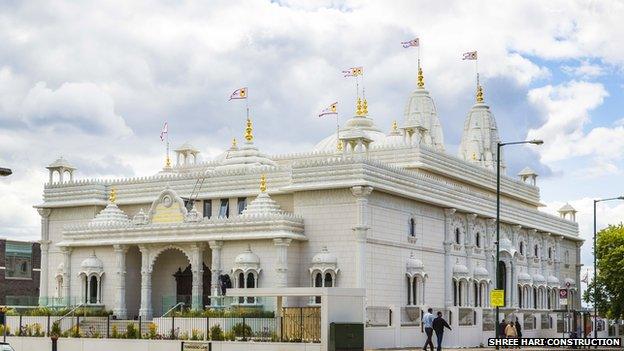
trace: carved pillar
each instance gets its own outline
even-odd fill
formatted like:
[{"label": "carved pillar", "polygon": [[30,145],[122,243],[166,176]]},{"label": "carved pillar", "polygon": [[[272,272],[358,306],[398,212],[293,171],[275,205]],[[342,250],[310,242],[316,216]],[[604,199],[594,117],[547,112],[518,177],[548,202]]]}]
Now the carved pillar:
[{"label": "carved pillar", "polygon": [[[559,260],[555,262],[555,275],[561,282],[560,266],[561,268],[561,260]],[[558,236],[556,237],[555,238],[555,243],[556,251],[559,253],[561,250],[561,242],[563,238],[563,236]],[[557,299],[558,301],[558,297],[557,295]]]},{"label": "carved pillar", "polygon": [[351,188],[353,196],[356,197],[357,211],[357,221],[356,225],[353,229],[355,236],[356,247],[355,249],[356,257],[355,261],[356,269],[356,287],[361,288],[366,288],[366,246],[367,232],[370,227],[368,225],[367,210],[368,197],[372,192],[373,188],[366,186],[356,186]]},{"label": "carved pillar", "polygon": [[277,276],[276,283],[276,287],[287,287],[288,285],[287,275],[288,269],[288,248],[292,240],[292,239],[281,238],[273,239],[274,245],[276,249],[276,272]]},{"label": "carved pillar", "polygon": [[69,306],[71,305],[71,258],[72,248],[68,247],[61,247],[60,249],[63,254],[64,264],[64,268],[62,276],[63,276],[63,280],[62,285],[63,289],[64,305]]},{"label": "carved pillar", "polygon": [[[510,292],[512,302],[512,306],[517,307],[519,306],[519,298],[517,290],[518,282],[517,278],[519,271],[517,263],[517,257],[514,255],[510,260],[512,263],[512,286]],[[512,225],[511,228],[512,243],[512,247],[517,248],[518,246],[518,240],[520,233],[521,225]]]},{"label": "carved pillar", "polygon": [[191,308],[194,310],[202,310],[203,308],[203,244],[197,243],[192,246],[190,251],[192,260],[191,264],[192,278],[192,287]]},{"label": "carved pillar", "polygon": [[[211,262],[211,284],[213,291],[212,296],[220,296],[219,280],[218,279],[221,274],[221,250],[223,246],[223,241],[210,241],[209,246],[212,251],[211,254],[212,259]],[[218,299],[211,299],[211,305],[218,305]]]},{"label": "carved pillar", "polygon": [[121,319],[126,319],[127,315],[126,298],[125,300],[126,292],[126,254],[128,250],[128,246],[115,244],[113,248],[115,254],[116,266],[116,281],[115,304],[113,311],[114,315]]},{"label": "carved pillar", "polygon": [[40,282],[39,305],[44,306],[49,305],[49,283],[52,279],[48,276],[49,272],[49,243],[50,245],[49,236],[49,216],[52,210],[48,209],[40,208],[37,210],[41,217],[41,234],[40,249],[41,253],[40,274]]},{"label": "carved pillar", "polygon": [[140,316],[145,319],[151,320],[153,315],[152,302],[152,281],[151,276],[152,272],[151,259],[151,253],[149,247],[141,245],[139,249],[141,253],[141,301],[139,313]]},{"label": "carved pillar", "polygon": [[445,219],[445,238],[443,243],[445,252],[445,268],[444,283],[445,289],[444,293],[445,299],[445,307],[453,307],[453,287],[452,283],[453,269],[453,262],[451,254],[451,250],[453,241],[453,229],[452,224],[454,213],[455,215],[456,209],[444,209]]},{"label": "carved pillar", "polygon": [[[470,273],[470,274],[474,274],[473,259],[474,249],[476,244],[475,222],[478,215],[473,213],[466,216],[467,220],[467,233],[465,243],[465,249],[467,257],[467,267]],[[474,289],[469,289],[469,296],[474,294]],[[471,301],[475,301],[471,297]]]},{"label": "carved pillar", "polygon": [[506,266],[506,290],[505,299],[505,306],[512,306],[513,285],[512,278],[512,270],[516,267],[512,267],[512,263],[511,259],[507,261]]},{"label": "carved pillar", "polygon": [[580,260],[582,242],[578,241],[580,242],[576,242],[576,250],[575,265],[576,269],[575,280],[576,292],[574,296],[575,298],[573,302],[575,308],[580,308],[581,304],[581,284],[580,280],[581,268],[583,265]]},{"label": "carved pillar", "polygon": [[[493,238],[495,235],[495,227],[496,219],[492,218],[488,218],[486,221],[486,235],[488,242],[486,246],[486,268],[488,271],[491,280],[495,287],[496,281],[496,266],[495,259],[496,261],[495,252],[495,238]],[[489,294],[488,299],[489,301]]]}]

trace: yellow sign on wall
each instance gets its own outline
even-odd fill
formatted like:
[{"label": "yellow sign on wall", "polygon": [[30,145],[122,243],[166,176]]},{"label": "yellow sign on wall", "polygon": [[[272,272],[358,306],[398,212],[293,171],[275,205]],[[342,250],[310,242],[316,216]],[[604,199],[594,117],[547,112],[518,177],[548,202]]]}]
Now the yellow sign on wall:
[{"label": "yellow sign on wall", "polygon": [[505,301],[504,290],[492,290],[490,293],[490,305],[493,307],[501,307],[505,306]]}]

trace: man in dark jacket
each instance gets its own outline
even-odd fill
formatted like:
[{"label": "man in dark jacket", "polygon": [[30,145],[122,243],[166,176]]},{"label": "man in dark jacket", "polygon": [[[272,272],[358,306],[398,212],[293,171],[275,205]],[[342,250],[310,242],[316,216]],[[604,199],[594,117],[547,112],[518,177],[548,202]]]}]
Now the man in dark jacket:
[{"label": "man in dark jacket", "polygon": [[437,314],[437,318],[434,319],[433,324],[433,330],[435,331],[437,339],[437,345],[438,343],[437,349],[438,351],[442,350],[442,344],[444,329],[445,327],[449,329],[449,330],[453,330],[452,329],[448,324],[442,317],[442,312],[438,311]]},{"label": "man in dark jacket", "polygon": [[505,320],[506,319],[502,319],[502,320],[498,326],[499,333],[498,334],[499,338],[505,338],[506,336],[505,331],[505,327],[506,329],[507,324]]},{"label": "man in dark jacket", "polygon": [[522,338],[522,335],[521,326],[517,317],[516,316],[515,325],[517,333],[517,337],[520,339]]}]

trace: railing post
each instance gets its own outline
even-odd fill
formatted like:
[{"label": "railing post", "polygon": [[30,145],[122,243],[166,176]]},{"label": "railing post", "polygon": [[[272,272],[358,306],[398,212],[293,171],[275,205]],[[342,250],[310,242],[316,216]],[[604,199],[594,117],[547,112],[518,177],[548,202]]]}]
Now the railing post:
[{"label": "railing post", "polygon": [[171,324],[172,322],[171,331],[171,338],[172,340],[175,339],[175,329],[174,325],[175,321],[175,317],[173,313],[171,316]]},{"label": "railing post", "polygon": [[107,319],[106,332],[106,338],[109,338],[110,336],[110,315],[107,315]]},{"label": "railing post", "polygon": [[139,316],[138,323],[138,330],[139,334],[138,335],[138,339],[142,339],[142,316]]},{"label": "railing post", "polygon": [[245,321],[245,317],[242,318],[242,323],[243,329],[242,327],[243,335],[243,341],[246,341],[245,334],[245,328],[246,324]]},{"label": "railing post", "polygon": [[51,319],[49,314],[48,313],[47,320],[47,334],[45,335],[49,336],[50,332],[50,323]]},{"label": "railing post", "polygon": [[79,335],[80,333],[80,315],[76,316],[76,331],[77,333],[75,334]]},{"label": "railing post", "polygon": [[20,313],[19,318],[19,327],[17,335],[20,336],[24,336],[20,334],[22,334],[22,316]]},{"label": "railing post", "polygon": [[209,325],[209,317],[206,317],[206,328],[205,339],[203,340],[208,341],[209,339],[209,334],[210,330]]},{"label": "railing post", "polygon": [[283,342],[283,330],[284,326],[283,321],[284,317],[283,315],[279,317],[280,325],[280,342]]},{"label": "railing post", "polygon": [[303,307],[300,307],[300,338],[302,343],[304,338],[303,331],[304,331],[303,324]]}]

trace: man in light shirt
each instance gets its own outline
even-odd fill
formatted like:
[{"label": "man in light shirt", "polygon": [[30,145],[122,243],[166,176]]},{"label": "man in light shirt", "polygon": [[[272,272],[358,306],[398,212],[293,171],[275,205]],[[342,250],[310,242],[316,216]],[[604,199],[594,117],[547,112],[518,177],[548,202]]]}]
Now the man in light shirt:
[{"label": "man in light shirt", "polygon": [[422,320],[427,337],[427,339],[423,348],[423,350],[427,350],[427,346],[430,345],[431,351],[435,350],[434,349],[434,346],[432,341],[433,329],[433,322],[435,318],[433,314],[431,313],[433,312],[432,308],[427,309],[427,313],[423,316],[423,320]]}]

